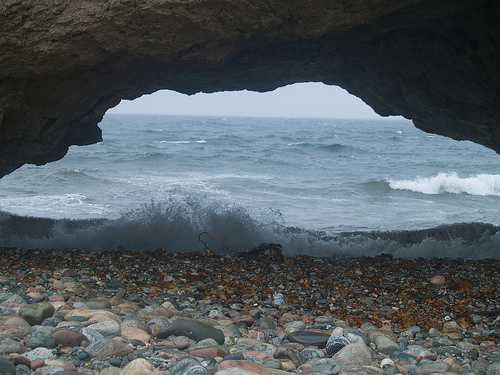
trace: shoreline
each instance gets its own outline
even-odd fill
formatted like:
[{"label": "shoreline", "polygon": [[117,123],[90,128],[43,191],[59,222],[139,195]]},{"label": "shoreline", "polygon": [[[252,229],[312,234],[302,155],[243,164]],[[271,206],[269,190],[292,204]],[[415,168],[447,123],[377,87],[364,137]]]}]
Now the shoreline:
[{"label": "shoreline", "polygon": [[[291,322],[301,322],[299,331],[321,331],[331,333],[337,326],[370,333],[362,327],[368,324],[389,332],[388,336],[399,345],[412,329],[420,328],[422,340],[429,344],[431,331],[451,342],[438,347],[457,347],[458,343],[466,342],[484,356],[478,356],[491,364],[500,359],[500,323],[494,320],[500,315],[500,259],[430,258],[403,259],[384,254],[374,257],[338,258],[317,258],[301,255],[276,260],[265,254],[253,257],[222,256],[197,253],[172,253],[162,249],[149,252],[121,250],[99,253],[78,250],[64,251],[25,250],[12,248],[0,248],[0,320],[16,315],[24,305],[46,301],[55,307],[54,317],[58,313],[61,319],[50,331],[69,325],[62,312],[88,310],[86,300],[110,301],[103,309],[119,317],[121,322],[132,319],[147,321],[160,314],[153,309],[161,310],[169,325],[178,318],[203,319],[216,326],[232,326],[239,319],[250,316],[254,321],[244,329],[244,337],[270,344],[285,334],[279,345],[292,345],[287,339],[294,330],[284,327]],[[183,349],[176,348],[171,337],[161,338],[150,332],[150,339],[135,347],[130,338],[116,336],[135,352],[152,351],[145,359],[156,357],[164,350],[161,362],[156,361],[158,371],[168,375],[182,355],[201,359],[191,354],[196,342]],[[97,361],[77,360],[79,353],[85,352],[85,346],[75,346],[68,354],[64,347],[50,349],[59,353],[55,357],[79,361],[77,370],[87,370],[94,374],[117,370],[126,364],[125,356],[112,356],[121,359],[119,366],[112,366],[107,357]],[[308,373],[304,366],[312,360],[287,358],[280,363],[294,373]],[[16,340],[24,345],[22,353],[1,353],[5,339],[0,342],[0,355],[11,358],[30,351],[26,344],[31,332]],[[392,356],[385,354],[371,341],[371,362],[375,363]],[[222,358],[216,355],[214,360],[203,364],[210,372],[221,371]],[[237,353],[237,339],[226,331],[226,351]],[[470,349],[457,358],[468,359],[460,366],[472,373]],[[275,330],[260,327],[264,316],[275,321]],[[179,352],[169,358],[164,349],[153,350],[166,345]],[[326,355],[320,359],[333,359],[323,348],[314,348]],[[437,354],[435,364],[448,357]],[[13,294],[21,297],[17,302],[9,301]],[[278,305],[279,294],[283,295],[284,303]],[[264,362],[255,360],[260,367]],[[273,371],[288,370],[282,367]]]}]

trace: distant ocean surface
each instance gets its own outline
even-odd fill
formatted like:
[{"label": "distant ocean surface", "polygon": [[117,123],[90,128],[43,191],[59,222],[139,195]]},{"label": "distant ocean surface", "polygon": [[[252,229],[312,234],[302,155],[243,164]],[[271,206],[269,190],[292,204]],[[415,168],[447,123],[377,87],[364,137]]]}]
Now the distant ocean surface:
[{"label": "distant ocean surface", "polygon": [[159,247],[173,251],[205,251],[205,246],[197,238],[204,231],[224,241],[220,242],[206,235],[201,238],[216,252],[221,254],[242,251],[263,242],[282,243],[286,255],[303,254],[328,257],[367,256],[389,253],[399,257],[462,257],[477,258],[500,257],[500,154],[471,142],[460,142],[419,131],[408,121],[391,119],[361,120],[114,115],[106,115],[101,123],[104,141],[95,145],[71,148],[67,156],[60,161],[41,166],[26,165],[0,180],[0,245],[44,249],[80,249],[94,251],[114,250],[121,245],[131,250],[152,250]]}]

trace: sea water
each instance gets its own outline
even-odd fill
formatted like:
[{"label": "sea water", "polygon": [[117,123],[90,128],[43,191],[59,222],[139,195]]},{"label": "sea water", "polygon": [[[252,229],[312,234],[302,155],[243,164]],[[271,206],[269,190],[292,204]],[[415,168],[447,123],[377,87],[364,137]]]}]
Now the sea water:
[{"label": "sea water", "polygon": [[173,251],[205,251],[205,245],[198,239],[203,231],[221,240],[203,234],[201,239],[214,251],[221,254],[243,251],[263,242],[281,243],[287,255],[302,253],[317,256],[373,256],[384,252],[403,257],[500,257],[500,156],[491,150],[470,142],[461,142],[420,131],[409,121],[401,119],[361,120],[131,115],[106,115],[100,125],[103,131],[103,143],[81,147],[73,146],[62,160],[42,166],[26,165],[0,180],[0,245],[29,248],[107,251],[123,246],[131,250],[151,250],[159,247]]}]

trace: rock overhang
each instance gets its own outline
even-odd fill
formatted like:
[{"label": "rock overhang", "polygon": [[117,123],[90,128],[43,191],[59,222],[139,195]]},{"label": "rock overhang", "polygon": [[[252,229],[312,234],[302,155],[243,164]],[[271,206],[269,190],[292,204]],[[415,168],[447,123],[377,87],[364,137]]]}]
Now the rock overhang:
[{"label": "rock overhang", "polygon": [[68,0],[9,0],[0,4],[0,51],[0,175],[7,174],[26,163],[43,164],[63,157],[69,146],[91,144],[101,140],[101,132],[97,125],[106,111],[124,99],[131,99],[162,89],[170,89],[188,94],[229,90],[269,91],[291,83],[312,81],[340,86],[363,100],[381,115],[401,115],[412,120],[420,129],[461,140],[468,139],[500,152],[500,5],[494,1],[471,2],[467,1],[440,2],[419,0],[394,1],[386,0],[323,1],[301,0],[250,1],[208,0],[122,0],[73,2]]}]

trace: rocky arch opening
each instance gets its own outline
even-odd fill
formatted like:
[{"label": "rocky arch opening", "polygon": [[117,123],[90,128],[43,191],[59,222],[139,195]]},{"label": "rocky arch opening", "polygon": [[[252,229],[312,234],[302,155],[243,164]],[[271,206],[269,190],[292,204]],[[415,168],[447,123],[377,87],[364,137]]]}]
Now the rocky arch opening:
[{"label": "rocky arch opening", "polygon": [[377,119],[381,118],[374,110],[361,100],[338,86],[330,86],[316,82],[298,83],[278,88],[270,92],[256,92],[245,90],[234,92],[225,91],[208,94],[200,93],[191,96],[168,90],[164,90],[132,100],[124,100],[117,106],[109,110],[107,114],[116,114],[120,113],[178,115],[229,116],[323,118],[354,119]]},{"label": "rocky arch opening", "polygon": [[248,89],[258,91],[268,91],[291,83],[312,81],[341,86],[364,101],[382,116],[402,115],[423,130],[461,140],[468,139],[500,152],[499,110],[500,62],[499,7],[496,1],[471,2],[466,0],[435,4],[429,1],[375,2],[360,1],[348,3],[332,0],[320,7],[303,1],[281,2],[234,2],[223,1],[105,2],[89,7],[81,4],[27,2],[9,4],[1,7],[2,24],[0,42],[3,58],[0,62],[0,175],[4,175],[27,163],[41,164],[62,158],[70,145],[91,144],[100,140],[101,133],[97,126],[105,112],[125,98],[130,99],[165,88],[185,93]]},{"label": "rocky arch opening", "polygon": [[101,141],[101,131],[98,126],[107,110],[125,99],[131,99],[166,88],[187,94],[245,89],[263,92],[297,82],[320,82],[341,87],[360,98],[382,116],[399,115],[412,120],[415,126],[427,132],[462,140],[470,140],[500,153],[500,64],[499,3],[495,1],[472,2],[467,0],[438,3],[426,0],[390,1],[326,1],[321,8],[314,3],[301,0],[281,1],[231,1],[227,0],[175,1],[113,1],[94,4],[28,0],[0,4],[0,51],[0,175],[4,176],[27,163],[41,165],[62,158],[71,145],[88,145]]},{"label": "rocky arch opening", "polygon": [[[457,249],[457,241],[462,241],[454,256],[492,257],[497,231],[494,206],[500,192],[500,177],[485,168],[483,156],[493,159],[493,152],[474,144],[471,150],[466,145],[421,132],[404,119],[326,119],[266,117],[186,116],[126,115],[109,113],[100,124],[104,131],[104,142],[84,147],[73,147],[63,160],[40,167],[26,166],[0,181],[14,191],[31,180],[42,190],[11,198],[0,197],[0,207],[22,203],[24,211],[14,215],[2,211],[0,235],[5,244],[31,248],[83,248],[87,250],[111,250],[121,246],[135,250],[150,250],[161,247],[174,251],[205,250],[197,235],[205,231],[225,240],[223,244],[206,239],[212,249],[219,253],[240,251],[262,242],[282,243],[286,254],[303,253],[320,256],[373,255],[388,251],[400,256],[433,256],[438,249]],[[478,205],[485,208],[491,217],[473,215]],[[468,163],[472,169],[456,169],[457,165]],[[457,217],[467,218],[473,224],[462,224]],[[451,160],[455,169],[449,170]]]}]

